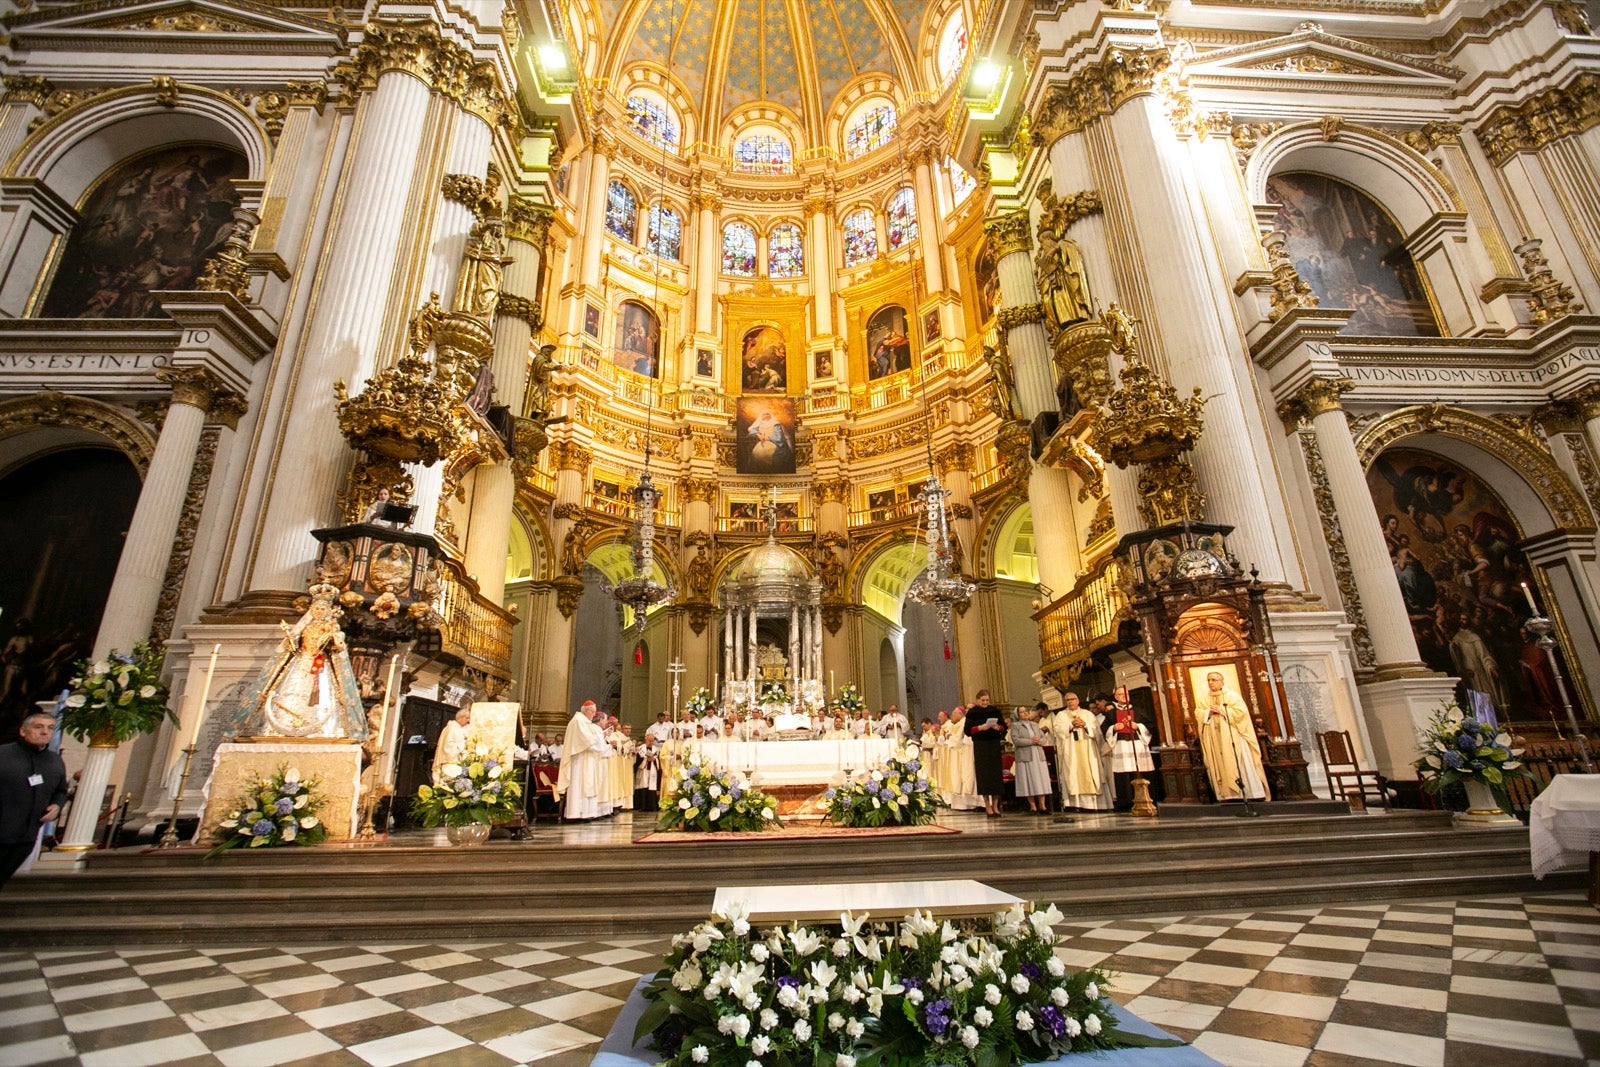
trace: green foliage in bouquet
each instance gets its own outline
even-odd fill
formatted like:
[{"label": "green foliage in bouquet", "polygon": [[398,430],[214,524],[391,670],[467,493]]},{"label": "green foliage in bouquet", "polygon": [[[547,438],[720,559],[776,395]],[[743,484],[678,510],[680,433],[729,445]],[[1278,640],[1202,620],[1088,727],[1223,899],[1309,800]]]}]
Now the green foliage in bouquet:
[{"label": "green foliage in bouquet", "polygon": [[164,720],[176,723],[177,718],[167,705],[168,689],[159,681],[164,654],[142,641],[129,653],[112,652],[98,661],[79,661],[61,717],[62,731],[70,736],[86,742],[110,733],[119,743],[156,730]]},{"label": "green foliage in bouquet", "polygon": [[512,821],[521,810],[522,789],[511,773],[512,768],[504,753],[493,750],[487,745],[469,735],[461,762],[442,764],[435,774],[433,784],[420,786],[412,806],[413,817],[424,827],[458,827],[476,823],[489,824]]},{"label": "green foliage in bouquet", "polygon": [[865,702],[855,684],[847,684],[837,692],[834,702],[836,707],[852,714],[865,708]]},{"label": "green foliage in bouquet", "polygon": [[1422,754],[1415,765],[1425,791],[1433,793],[1459,782],[1476,781],[1502,793],[1507,779],[1531,775],[1521,761],[1522,749],[1513,747],[1513,739],[1509,733],[1487,725],[1468,715],[1455,703],[1448,702],[1435,711],[1427,727],[1421,733],[1419,742]]},{"label": "green foliage in bouquet", "polygon": [[858,775],[842,785],[828,789],[823,795],[827,808],[827,819],[838,825],[850,827],[912,826],[932,823],[941,802],[927,775],[918,743],[908,742],[878,768]]},{"label": "green foliage in bouquet", "polygon": [[700,686],[690,697],[684,705],[683,710],[685,714],[695,718],[703,717],[711,707],[712,703],[711,694],[708,688]]},{"label": "green foliage in bouquet", "polygon": [[209,855],[240,847],[306,846],[318,844],[327,838],[328,831],[318,814],[326,798],[319,788],[319,778],[302,781],[299,770],[280,765],[276,773],[268,778],[255,777],[246,787],[215,832],[216,844]]},{"label": "green foliage in bouquet", "polygon": [[786,707],[791,704],[791,699],[784,682],[764,682],[757,703],[763,707]]},{"label": "green foliage in bouquet", "polygon": [[685,764],[669,778],[667,792],[663,795],[658,825],[659,830],[688,830],[704,832],[757,832],[781,827],[776,799],[750,786],[738,774],[702,767],[698,758],[691,753]]}]

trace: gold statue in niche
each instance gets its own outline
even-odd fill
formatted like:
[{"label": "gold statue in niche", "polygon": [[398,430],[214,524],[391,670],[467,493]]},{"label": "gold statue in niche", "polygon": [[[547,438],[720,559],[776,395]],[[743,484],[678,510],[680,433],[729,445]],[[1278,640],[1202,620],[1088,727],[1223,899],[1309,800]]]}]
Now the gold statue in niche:
[{"label": "gold statue in niche", "polygon": [[1038,285],[1047,322],[1053,334],[1072,324],[1085,321],[1093,316],[1093,302],[1085,279],[1081,251],[1076,242],[1058,234],[1053,228],[1041,225],[1039,232],[1039,248],[1035,262]]}]

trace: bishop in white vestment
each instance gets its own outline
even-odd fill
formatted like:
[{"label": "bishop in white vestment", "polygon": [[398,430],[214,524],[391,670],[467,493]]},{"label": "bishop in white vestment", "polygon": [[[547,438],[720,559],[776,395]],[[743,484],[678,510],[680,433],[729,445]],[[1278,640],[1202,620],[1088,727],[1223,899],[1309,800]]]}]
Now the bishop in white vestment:
[{"label": "bishop in white vestment", "polygon": [[567,725],[555,794],[558,801],[564,800],[564,816],[568,819],[592,819],[612,814],[608,776],[610,769],[607,758],[616,755],[607,743],[601,726],[595,721],[596,707],[592,701],[586,701]]}]

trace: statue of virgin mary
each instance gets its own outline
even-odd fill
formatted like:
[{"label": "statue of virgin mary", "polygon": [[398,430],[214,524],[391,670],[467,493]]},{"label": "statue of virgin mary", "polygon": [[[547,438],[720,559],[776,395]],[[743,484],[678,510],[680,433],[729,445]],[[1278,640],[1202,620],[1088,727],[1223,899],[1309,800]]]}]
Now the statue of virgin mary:
[{"label": "statue of virgin mary", "polygon": [[319,584],[310,587],[311,603],[297,623],[284,629],[284,638],[276,656],[264,667],[241,701],[240,710],[246,712],[235,736],[264,738],[279,737],[363,740],[367,734],[366,717],[339,619],[342,612],[336,601],[338,591],[333,585]]}]

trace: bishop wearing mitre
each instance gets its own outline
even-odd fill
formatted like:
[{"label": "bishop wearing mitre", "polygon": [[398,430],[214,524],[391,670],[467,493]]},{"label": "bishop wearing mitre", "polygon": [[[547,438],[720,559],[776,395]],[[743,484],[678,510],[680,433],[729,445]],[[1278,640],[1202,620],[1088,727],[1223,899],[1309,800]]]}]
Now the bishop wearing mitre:
[{"label": "bishop wearing mitre", "polygon": [[1270,799],[1256,730],[1241,695],[1225,687],[1224,675],[1213,670],[1207,674],[1208,691],[1201,695],[1195,711],[1202,751],[1212,791],[1217,801],[1236,800],[1246,797],[1252,800]]},{"label": "bishop wearing mitre", "polygon": [[564,798],[564,818],[569,819],[591,819],[610,815],[611,809],[608,757],[616,755],[606,740],[602,726],[596,720],[599,715],[594,701],[585,701],[567,725],[555,794],[558,803]]}]

